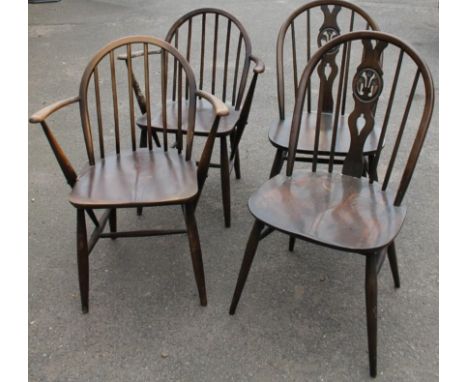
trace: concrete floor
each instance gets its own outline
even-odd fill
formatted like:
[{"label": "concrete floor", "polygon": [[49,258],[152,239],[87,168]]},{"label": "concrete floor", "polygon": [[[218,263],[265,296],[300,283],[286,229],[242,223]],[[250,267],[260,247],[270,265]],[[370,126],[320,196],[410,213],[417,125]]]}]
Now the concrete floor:
[{"label": "concrete floor", "polygon": [[[109,40],[129,34],[151,34],[162,37],[176,17],[195,7],[214,6],[226,9],[238,17],[250,33],[255,53],[265,61],[268,71],[259,79],[257,95],[241,149],[243,178],[232,182],[232,229],[223,229],[218,173],[208,178],[197,214],[207,277],[208,307],[199,307],[186,238],[182,236],[100,241],[91,256],[91,298],[89,315],[81,315],[76,272],[75,247],[75,211],[67,202],[68,188],[40,129],[32,125],[29,131],[29,381],[368,381],[368,366],[363,285],[365,259],[298,241],[294,254],[287,251],[287,237],[277,232],[261,243],[236,315],[228,316],[228,309],[252,219],[246,206],[249,195],[265,181],[275,152],[267,140],[267,129],[277,115],[274,60],[276,34],[285,17],[304,1],[240,0],[236,1],[140,0],[77,1],[63,0],[60,4],[29,5],[29,112],[54,101],[77,94],[79,79],[89,58]],[[386,263],[379,278],[379,381],[438,381],[438,113],[437,101],[432,124],[406,203],[410,211],[397,244],[402,282],[401,290],[393,289],[389,267]],[[355,1],[375,18],[383,30],[396,34],[412,44],[427,61],[438,89],[438,10],[436,2],[423,0]],[[78,169],[85,157],[78,112],[71,109],[52,119],[58,135]],[[121,227],[152,227],[164,224],[183,224],[179,209],[147,209],[141,219],[131,210],[119,213]]]}]

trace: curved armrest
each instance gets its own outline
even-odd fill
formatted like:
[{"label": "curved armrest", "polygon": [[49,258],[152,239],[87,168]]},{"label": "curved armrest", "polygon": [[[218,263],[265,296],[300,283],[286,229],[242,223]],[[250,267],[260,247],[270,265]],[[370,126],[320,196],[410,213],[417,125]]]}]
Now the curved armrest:
[{"label": "curved armrest", "polygon": [[49,116],[60,109],[64,107],[79,101],[81,99],[77,96],[73,97],[67,99],[56,102],[50,105],[45,107],[32,115],[29,120],[32,123],[40,123],[44,121]]},{"label": "curved armrest", "polygon": [[[140,51],[136,51],[131,54],[131,58],[134,58],[144,56],[144,51],[142,50],[138,50]],[[118,55],[118,60],[127,60],[128,57],[126,53],[125,53]],[[161,50],[154,50],[148,52],[148,55],[159,54],[161,54]]]},{"label": "curved armrest", "polygon": [[229,110],[228,108],[223,102],[213,95],[202,90],[198,90],[196,94],[196,95],[201,97],[205,99],[210,102],[214,109],[217,116],[225,116],[229,114]]},{"label": "curved armrest", "polygon": [[255,67],[254,67],[253,71],[258,74],[263,73],[265,70],[265,66],[262,60],[256,56],[252,55],[250,55],[249,59],[255,63]]}]

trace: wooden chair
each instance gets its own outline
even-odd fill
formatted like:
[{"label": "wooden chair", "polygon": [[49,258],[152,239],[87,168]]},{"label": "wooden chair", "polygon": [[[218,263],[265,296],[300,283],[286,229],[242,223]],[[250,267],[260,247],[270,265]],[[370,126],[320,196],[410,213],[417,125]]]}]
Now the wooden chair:
[{"label": "wooden chair", "polygon": [[[308,63],[299,82],[289,141],[286,175],[278,174],[262,185],[249,199],[249,208],[255,220],[246,248],[229,314],[234,314],[259,242],[274,230],[323,246],[364,255],[366,259],[365,286],[370,374],[375,377],[377,372],[377,276],[386,257],[389,259],[395,287],[400,286],[395,245],[395,239],[401,228],[407,209],[402,203],[414,171],[429,125],[433,109],[434,93],[431,75],[425,64],[412,48],[397,38],[380,32],[360,31],[342,35],[330,41],[316,52]],[[348,85],[355,104],[348,120],[351,147],[343,160],[342,174],[333,172],[341,106],[339,96],[334,106],[332,120],[332,135],[329,150],[328,171],[318,171],[322,135],[320,128],[315,131],[312,170],[293,170],[303,121],[302,114],[308,93],[309,80],[320,74],[318,69],[329,53],[341,48],[341,62],[345,62],[351,41],[353,45],[351,66],[355,67],[354,76],[350,84],[346,83],[344,65],[339,72],[338,94]],[[365,165],[364,152],[373,130],[380,123],[376,154],[370,173],[377,172],[385,180],[380,184],[374,177],[362,178]],[[325,97],[323,82],[317,97],[318,111],[322,108]],[[381,150],[384,140],[394,143],[391,150]],[[385,80],[381,62],[384,49],[386,73]],[[316,125],[320,126],[322,114],[317,112]],[[379,106],[380,112],[376,113],[375,107],[379,101],[381,106],[385,101],[387,107]]]},{"label": "wooden chair", "polygon": [[[238,180],[241,176],[238,146],[247,123],[256,85],[258,74],[263,73],[265,68],[263,62],[252,54],[251,42],[246,30],[237,18],[225,11],[213,8],[203,8],[189,12],[177,20],[168,31],[165,40],[177,48],[184,56],[198,75],[199,89],[206,89],[213,95],[217,94],[229,107],[229,115],[221,118],[217,134],[220,144],[220,164],[210,163],[210,167],[220,168],[225,226],[229,228],[231,221],[230,196],[230,173],[233,167]],[[197,115],[195,125],[195,136],[207,137],[209,133],[208,127],[215,115],[204,99],[197,103]],[[134,77],[134,87],[142,114],[137,123],[141,130],[140,147],[145,147],[147,143],[146,99],[139,89],[138,81]],[[168,109],[166,125],[169,132],[177,132],[175,93],[172,88],[172,96],[167,100]],[[163,129],[162,114],[153,114],[151,121],[153,139],[159,144],[157,132]],[[246,93],[250,63],[254,62],[253,73]],[[182,113],[186,113],[188,101],[186,97]],[[134,57],[140,56],[142,52],[135,52]],[[228,152],[228,138],[230,142],[230,152]],[[181,126],[184,134],[186,126]],[[121,59],[127,60],[124,54]],[[151,54],[159,54],[157,50]],[[141,209],[137,212],[141,214]]]},{"label": "wooden chair", "polygon": [[[207,305],[202,257],[195,215],[195,209],[207,175],[210,158],[221,117],[228,115],[229,109],[213,95],[197,89],[194,74],[189,64],[177,50],[165,41],[148,36],[130,36],[113,41],[98,51],[86,68],[82,77],[78,96],[55,103],[34,114],[30,119],[30,123],[40,123],[69,185],[73,188],[68,201],[77,209],[77,260],[82,309],[84,313],[88,312],[89,276],[89,255],[99,238],[137,237],[181,234],[188,233],[193,267],[201,305]],[[128,59],[128,70],[114,63],[120,50],[131,56],[133,50],[143,47],[143,65],[147,118],[151,119],[152,112],[160,112],[165,116],[168,108],[164,95],[170,85],[170,77],[162,75],[157,79],[157,73],[169,73],[164,69],[171,65],[177,73],[176,86],[176,103],[178,108],[177,135],[176,148],[168,146],[167,131],[163,130],[163,145],[155,149],[150,138],[147,149],[137,149],[134,101],[132,86],[132,71],[137,69],[132,59]],[[79,104],[88,162],[84,169],[77,175],[68,158],[49,128],[46,119],[56,111],[74,103]],[[160,206],[181,204],[187,229],[117,231],[117,209],[122,208]],[[196,113],[196,97],[201,97],[211,104],[215,118],[211,126],[206,128],[209,133],[198,166],[192,158],[192,151]],[[96,226],[88,241],[85,217],[86,212]],[[149,49],[158,48],[161,54],[156,63],[151,62],[150,68]],[[182,116],[183,90],[187,86],[187,113]],[[186,142],[184,147],[182,140],[182,124],[186,127]],[[94,210],[104,210],[100,220],[96,216]],[[161,98],[162,105],[152,105],[155,98]],[[160,97],[153,91],[156,85],[161,89]],[[123,138],[127,138],[129,148],[125,150]],[[103,232],[109,219],[110,232]],[[161,65],[161,70],[155,70],[156,65]],[[107,93],[104,84],[109,84]],[[123,124],[127,125],[129,129],[123,129]]]},{"label": "wooden chair", "polygon": [[[269,129],[269,140],[276,149],[276,152],[270,173],[270,178],[280,173],[287,156],[292,117],[286,114],[286,99],[296,99],[298,87],[298,74],[311,58],[311,54],[327,42],[345,32],[368,29],[379,31],[378,25],[363,9],[347,1],[335,0],[318,0],[306,4],[295,10],[286,20],[281,27],[278,35],[276,53],[277,79],[277,94],[280,120]],[[335,101],[334,95],[337,86],[336,79],[341,63],[336,61],[339,53],[338,49],[328,54],[317,70],[319,74],[318,81],[323,83],[324,96],[320,128],[322,139],[320,145],[318,163],[328,163],[330,156],[329,148],[333,129],[332,113]],[[312,162],[317,114],[311,102],[313,88],[319,88],[320,84],[313,84],[308,87],[307,100],[307,110],[302,115],[302,126],[297,149],[301,156],[296,157],[296,161]],[[347,126],[346,102],[347,104],[346,86],[343,86],[343,93],[337,95],[341,102],[341,107],[336,140],[334,159],[334,164],[342,164],[350,144],[350,137]],[[377,137],[380,128],[376,126],[364,149],[366,162],[375,156]],[[343,64],[345,68],[345,83],[349,82],[349,56],[347,56]],[[295,241],[293,235],[289,241],[289,250],[294,251]],[[285,83],[291,83],[294,87],[285,87]],[[364,172],[370,167],[366,165]],[[289,46],[284,45],[290,40]]]},{"label": "wooden chair", "polygon": [[[298,88],[298,74],[311,58],[311,54],[327,42],[345,32],[368,29],[379,30],[377,24],[364,10],[349,2],[337,0],[321,0],[308,3],[295,10],[286,20],[281,27],[277,39],[276,59],[277,71],[277,91],[280,120],[269,129],[269,140],[277,150],[270,174],[270,178],[280,172],[286,157],[289,141],[292,117],[286,114],[286,99],[296,99]],[[321,134],[323,138],[323,145],[319,149],[320,155],[318,159],[318,163],[328,163],[330,155],[329,146],[332,130],[332,121],[331,117],[336,100],[334,96],[337,74],[340,69],[340,62],[336,62],[340,50],[336,50],[328,54],[317,70],[319,74],[319,81],[323,83],[323,99],[321,122]],[[314,149],[315,126],[317,111],[313,109],[311,101],[313,87],[309,85],[307,95],[307,110],[303,115],[302,127],[297,150],[302,156],[296,158],[297,161],[311,162]],[[341,99],[341,106],[337,138],[334,159],[334,163],[341,164],[350,144],[350,136],[346,127],[346,86],[343,86],[344,93],[336,95]],[[349,56],[344,60],[345,74],[345,85],[348,80]],[[375,148],[369,144],[365,148],[364,154],[369,155],[375,154]],[[293,84],[293,88],[285,87],[286,78]],[[290,38],[290,46],[284,46]],[[287,89],[291,91],[288,98]]]}]

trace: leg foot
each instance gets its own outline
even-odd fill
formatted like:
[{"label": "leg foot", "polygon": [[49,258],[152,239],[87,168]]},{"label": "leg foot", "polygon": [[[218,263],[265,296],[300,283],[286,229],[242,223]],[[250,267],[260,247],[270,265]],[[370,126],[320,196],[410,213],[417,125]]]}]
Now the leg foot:
[{"label": "leg foot", "polygon": [[368,255],[366,258],[366,276],[365,280],[366,300],[367,322],[368,343],[370,374],[372,377],[376,377],[377,373],[377,255]]},{"label": "leg foot", "polygon": [[232,300],[229,312],[232,316],[234,314],[241,295],[257,248],[260,237],[261,232],[265,224],[256,219],[254,224],[247,243],[244,256],[238,278],[234,294]]},{"label": "leg foot", "polygon": [[294,251],[294,249],[296,238],[293,236],[289,236],[289,251],[292,252]]},{"label": "leg foot", "polygon": [[207,305],[207,300],[205,284],[204,268],[203,265],[202,254],[199,239],[198,231],[194,213],[194,207],[191,205],[186,205],[185,210],[185,217],[190,248],[192,262],[195,278],[197,285],[199,295],[200,303],[203,307]]},{"label": "leg foot", "polygon": [[388,246],[387,251],[388,257],[394,282],[394,284],[396,288],[400,288],[400,279],[399,275],[397,258],[395,246],[394,242],[393,242]]},{"label": "leg foot", "polygon": [[89,259],[85,214],[85,210],[81,209],[77,209],[77,257],[78,271],[79,285],[82,309],[82,313],[88,313],[89,307]]},{"label": "leg foot", "polygon": [[220,150],[221,175],[222,191],[223,206],[225,225],[226,227],[230,227],[231,222],[230,193],[230,185],[229,162],[226,137],[222,136],[220,139],[221,143]]}]

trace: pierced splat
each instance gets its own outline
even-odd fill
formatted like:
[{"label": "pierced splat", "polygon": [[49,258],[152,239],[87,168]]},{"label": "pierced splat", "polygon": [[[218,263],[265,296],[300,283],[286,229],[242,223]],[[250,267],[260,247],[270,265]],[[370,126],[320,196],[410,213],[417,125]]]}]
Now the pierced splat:
[{"label": "pierced splat", "polygon": [[[337,47],[326,54],[319,65],[317,72],[323,85],[323,102],[322,111],[327,112],[333,112],[333,107],[334,101],[332,92],[333,84],[338,72],[338,67],[336,63],[336,56],[340,48]],[[324,16],[324,20],[317,37],[317,44],[320,47],[328,42],[332,39],[340,35],[340,29],[337,22],[337,16],[341,9],[341,6],[334,5],[331,11],[327,5],[322,5],[321,8]]]},{"label": "pierced splat", "polygon": [[379,40],[374,48],[370,39],[362,40],[364,50],[362,62],[358,67],[352,83],[353,95],[355,106],[353,112],[349,115],[348,122],[351,140],[350,149],[344,161],[343,168],[343,174],[352,176],[359,177],[363,174],[364,166],[364,161],[363,150],[366,139],[374,127],[374,111],[383,87],[383,72],[381,66],[381,59],[383,50],[387,47],[387,42]]}]

